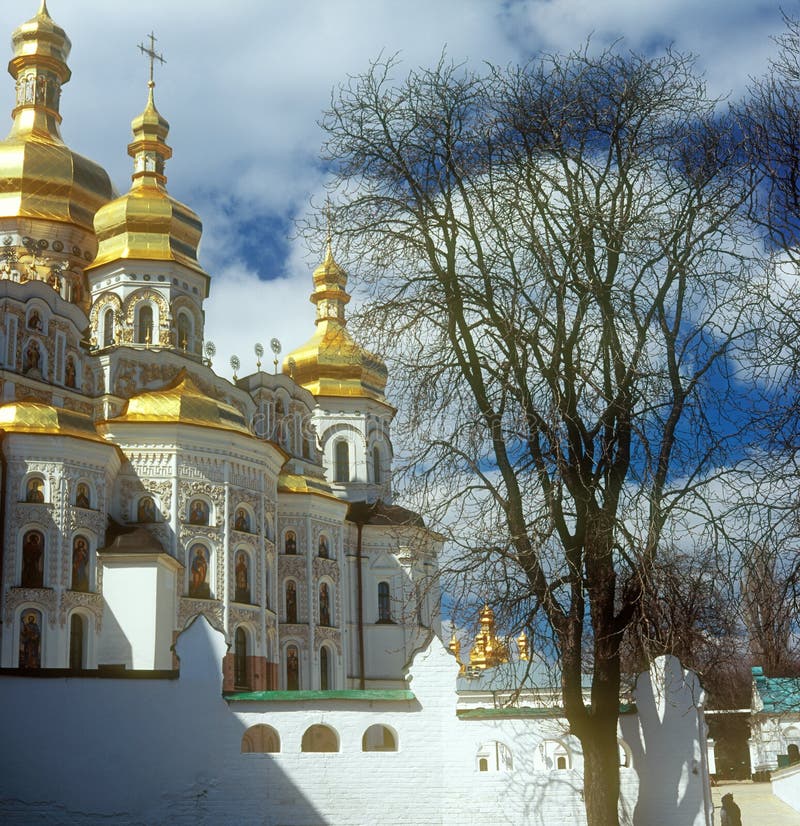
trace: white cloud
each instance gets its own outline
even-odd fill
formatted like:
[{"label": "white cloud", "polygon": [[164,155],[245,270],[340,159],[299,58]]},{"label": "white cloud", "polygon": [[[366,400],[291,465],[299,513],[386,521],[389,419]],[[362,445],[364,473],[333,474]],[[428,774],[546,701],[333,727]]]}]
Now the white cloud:
[{"label": "white cloud", "polygon": [[[401,53],[404,68],[435,63],[445,46],[452,59],[502,64],[523,61],[543,48],[564,50],[581,45],[592,31],[602,44],[623,35],[630,49],[643,49],[669,42],[700,55],[715,91],[741,90],[748,76],[762,71],[771,46],[768,35],[782,29],[778,3],[743,0],[606,0],[507,0],[501,3],[471,0],[387,0],[383,2],[300,0],[291,4],[276,0],[139,0],[136,4],[100,3],[95,0],[48,0],[49,11],[70,37],[74,46],[69,62],[74,76],[62,94],[63,136],[73,148],[106,166],[119,190],[127,190],[132,160],[126,155],[131,119],[142,110],[146,97],[147,63],[136,47],[153,27],[168,65],[156,67],[156,104],[171,124],[170,142],[176,152],[167,169],[170,193],[198,211],[206,227],[201,255],[214,280],[208,309],[210,336],[216,336],[220,352],[243,350],[242,338],[277,334],[295,342],[304,340],[311,318],[307,304],[309,265],[316,255],[278,238],[289,254],[282,266],[266,265],[253,248],[276,245],[269,232],[282,232],[292,217],[306,209],[310,192],[319,191],[322,175],[317,159],[322,134],[316,122],[330,99],[331,89],[381,54]],[[7,34],[35,13],[39,0],[4,0],[0,27]],[[235,290],[241,285],[271,296],[276,289],[283,302],[264,301],[255,316],[250,293],[239,299],[239,318],[248,317],[247,326],[226,321],[236,309]],[[262,237],[248,237],[245,252],[240,234],[265,217],[274,219]],[[12,108],[13,90],[10,78],[0,82],[0,107]],[[260,285],[257,279],[285,275],[278,285]],[[238,262],[246,260],[246,276]]]}]

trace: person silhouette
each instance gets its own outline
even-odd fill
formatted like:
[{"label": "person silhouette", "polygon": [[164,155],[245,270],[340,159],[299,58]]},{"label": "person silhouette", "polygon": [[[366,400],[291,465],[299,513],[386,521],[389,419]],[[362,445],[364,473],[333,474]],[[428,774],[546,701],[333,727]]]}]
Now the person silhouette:
[{"label": "person silhouette", "polygon": [[728,793],[722,796],[721,819],[721,826],[742,826],[741,811],[735,802],[731,793]]}]

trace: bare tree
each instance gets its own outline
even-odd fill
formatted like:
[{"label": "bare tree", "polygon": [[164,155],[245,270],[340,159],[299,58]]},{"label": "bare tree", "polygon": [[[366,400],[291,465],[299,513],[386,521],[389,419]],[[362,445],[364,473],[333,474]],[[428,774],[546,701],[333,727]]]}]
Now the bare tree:
[{"label": "bare tree", "polygon": [[749,95],[737,109],[739,124],[744,136],[752,182],[751,216],[765,229],[772,244],[797,260],[797,245],[800,238],[800,20],[784,15],[785,31],[774,39],[779,49],[764,76],[753,80]]},{"label": "bare tree", "polygon": [[[369,295],[358,318],[387,357],[401,411],[396,432],[409,453],[410,481],[456,545],[449,562],[478,594],[493,587],[514,603],[518,623],[548,630],[558,657],[564,709],[571,731],[581,742],[585,764],[585,805],[590,826],[617,824],[619,791],[617,744],[622,639],[657,582],[653,574],[665,533],[689,524],[695,543],[714,549],[718,537],[715,507],[703,494],[745,432],[729,367],[757,323],[760,300],[743,206],[748,196],[739,149],[688,59],[670,52],[653,60],[612,50],[593,56],[588,49],[564,56],[545,56],[522,67],[475,73],[446,62],[396,80],[396,62],[382,60],[338,90],[323,119],[337,253]],[[587,664],[592,677],[591,697],[585,703],[580,676]]]}]

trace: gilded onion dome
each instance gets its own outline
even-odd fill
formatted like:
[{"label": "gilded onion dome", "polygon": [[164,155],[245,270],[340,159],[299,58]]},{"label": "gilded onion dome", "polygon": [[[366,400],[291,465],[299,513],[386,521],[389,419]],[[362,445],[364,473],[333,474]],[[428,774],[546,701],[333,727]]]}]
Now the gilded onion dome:
[{"label": "gilded onion dome", "polygon": [[65,436],[84,439],[89,441],[107,443],[98,433],[90,416],[51,405],[32,401],[18,401],[0,405],[0,430],[9,433],[35,434],[53,436]]},{"label": "gilded onion dome", "polygon": [[131,189],[127,193],[105,205],[95,216],[94,226],[99,244],[97,256],[89,269],[95,269],[104,264],[124,259],[174,261],[206,275],[197,260],[197,252],[202,232],[202,223],[194,211],[169,195],[166,189],[165,163],[172,155],[172,150],[165,141],[170,127],[167,121],[157,110],[154,101],[154,83],[151,78],[146,106],[143,112],[132,121],[133,140],[128,147],[128,153],[134,160]]},{"label": "gilded onion dome", "polygon": [[158,390],[146,391],[135,395],[129,399],[122,414],[112,419],[109,423],[158,423],[187,424],[235,432],[247,435],[251,435],[244,416],[237,408],[207,395],[199,388],[185,370],[181,370],[173,381]]},{"label": "gilded onion dome", "polygon": [[59,106],[61,86],[70,79],[71,73],[66,63],[71,44],[63,29],[52,20],[47,9],[43,0],[37,14],[15,30],[12,36],[13,56],[7,68],[16,82],[16,103],[12,112],[13,124],[8,137],[0,143],[0,218],[22,217],[74,224],[91,234],[95,211],[115,195],[108,175],[100,166],[69,149],[61,139]]},{"label": "gilded onion dome", "polygon": [[496,635],[494,611],[486,603],[479,614],[479,628],[469,657],[470,667],[480,669],[491,668],[501,663],[508,662],[509,658],[508,645]]},{"label": "gilded onion dome", "polygon": [[310,340],[287,356],[283,364],[283,371],[315,396],[366,397],[385,403],[385,390],[387,379],[386,365],[382,360],[359,345],[346,329],[345,306],[351,299],[346,290],[347,275],[334,259],[329,240],[323,263],[313,272],[314,289],[309,300],[316,305],[316,331]]}]

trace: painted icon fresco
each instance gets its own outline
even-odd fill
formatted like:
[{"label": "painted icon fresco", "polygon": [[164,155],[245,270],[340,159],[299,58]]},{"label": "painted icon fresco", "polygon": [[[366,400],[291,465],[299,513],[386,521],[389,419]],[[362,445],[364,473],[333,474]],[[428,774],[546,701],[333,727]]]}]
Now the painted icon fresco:
[{"label": "painted icon fresco", "polygon": [[285,592],[286,618],[286,623],[297,623],[297,599],[296,586],[294,581],[287,581]]},{"label": "painted icon fresco", "polygon": [[286,686],[287,690],[299,690],[299,660],[297,647],[292,645],[287,647],[286,668]]},{"label": "painted icon fresco", "polygon": [[330,556],[329,544],[327,536],[325,534],[321,534],[319,538],[318,549],[318,553],[319,557],[324,558],[329,558]]},{"label": "painted icon fresco", "polygon": [[90,590],[89,583],[89,547],[88,540],[82,536],[76,536],[73,541],[72,560],[72,591],[88,592]]},{"label": "painted icon fresco", "polygon": [[235,530],[248,533],[251,533],[250,516],[244,508],[237,508],[235,515],[235,520],[234,524]]},{"label": "painted icon fresco", "polygon": [[200,499],[195,499],[190,503],[189,518],[190,524],[208,526],[209,522],[210,511],[208,503]]},{"label": "painted icon fresco", "polygon": [[211,598],[210,588],[208,580],[209,556],[208,549],[201,545],[196,543],[190,550],[190,573],[189,596],[194,598],[207,599]]},{"label": "painted icon fresco", "polygon": [[137,521],[141,523],[151,523],[156,521],[156,508],[154,499],[149,496],[144,496],[139,500],[137,508]]},{"label": "painted icon fresco", "polygon": [[330,626],[331,624],[330,599],[329,588],[326,583],[322,583],[319,588],[319,621],[321,626]]},{"label": "painted icon fresco", "polygon": [[25,669],[37,669],[41,668],[42,638],[42,613],[35,609],[26,609],[22,614],[20,620],[19,645],[19,667]]},{"label": "painted icon fresco", "polygon": [[45,543],[43,534],[36,530],[30,530],[23,536],[22,553],[21,586],[29,588],[43,588],[44,555]]},{"label": "painted icon fresco", "polygon": [[285,534],[284,549],[285,554],[289,555],[293,555],[297,553],[297,541],[295,532],[290,530]]},{"label": "painted icon fresco", "polygon": [[247,554],[243,551],[239,551],[236,556],[235,575],[235,602],[250,603],[251,599],[249,580],[249,559]]},{"label": "painted icon fresco", "polygon": [[91,508],[91,502],[90,491],[88,485],[84,483],[79,483],[76,488],[75,503],[76,507],[87,509]]},{"label": "painted icon fresco", "polygon": [[26,502],[31,503],[44,503],[44,481],[38,477],[32,477],[27,481],[26,490]]}]

